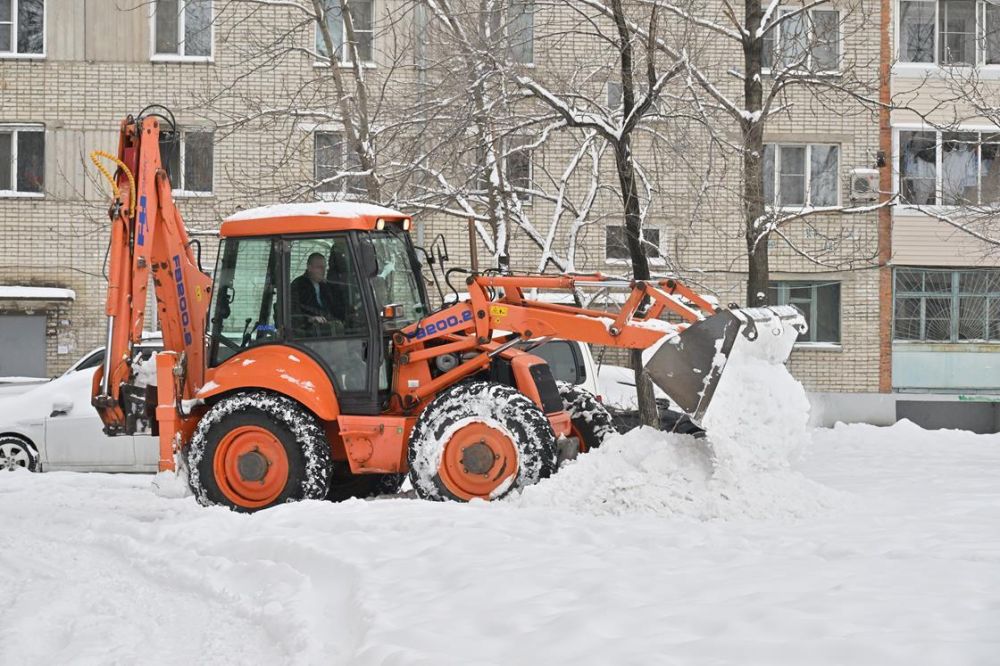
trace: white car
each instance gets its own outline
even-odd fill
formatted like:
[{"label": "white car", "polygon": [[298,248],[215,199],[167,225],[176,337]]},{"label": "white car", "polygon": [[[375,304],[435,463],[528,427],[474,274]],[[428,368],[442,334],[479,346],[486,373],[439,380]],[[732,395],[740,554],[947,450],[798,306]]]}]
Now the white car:
[{"label": "white car", "polygon": [[79,471],[132,472],[156,472],[159,451],[157,438],[149,436],[108,436],[103,433],[101,421],[91,403],[93,369],[83,369],[64,375],[24,393],[0,400],[0,468],[24,467],[34,471],[74,470]]}]

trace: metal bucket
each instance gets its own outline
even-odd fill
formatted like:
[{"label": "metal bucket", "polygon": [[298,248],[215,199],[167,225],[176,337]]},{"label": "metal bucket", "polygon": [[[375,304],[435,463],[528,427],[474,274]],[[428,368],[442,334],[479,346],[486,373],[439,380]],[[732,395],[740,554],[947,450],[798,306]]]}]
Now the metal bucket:
[{"label": "metal bucket", "polygon": [[808,330],[802,312],[792,305],[727,310],[721,310],[663,341],[660,345],[645,356],[645,369],[653,382],[663,390],[678,407],[699,423],[707,410],[722,374],[737,342],[742,337],[738,349],[740,354],[749,354],[773,364],[786,363],[798,335]]}]

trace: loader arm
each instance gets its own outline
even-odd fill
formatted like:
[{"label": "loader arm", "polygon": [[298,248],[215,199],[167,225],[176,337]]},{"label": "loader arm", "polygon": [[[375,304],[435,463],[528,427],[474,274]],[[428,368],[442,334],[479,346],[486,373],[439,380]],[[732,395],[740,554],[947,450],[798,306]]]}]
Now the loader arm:
[{"label": "loader arm", "polygon": [[[806,329],[802,314],[791,305],[751,309],[717,310],[709,301],[677,280],[629,281],[594,275],[471,276],[467,281],[469,298],[401,331],[394,339],[397,352],[397,386],[408,388],[402,396],[404,405],[415,408],[445,387],[488,367],[491,357],[511,341],[552,337],[621,348],[647,350],[645,366],[652,380],[697,422],[704,416],[727,360],[741,333],[750,348],[773,362],[784,363],[798,334]],[[529,299],[524,292],[534,289],[571,291],[585,287],[627,291],[623,305],[616,311],[602,311]],[[468,360],[426,383],[408,372],[408,366],[444,353],[465,352]],[[663,314],[674,314],[674,323],[659,319]],[[506,332],[502,339],[495,339],[498,330]]]},{"label": "loader arm", "polygon": [[116,196],[110,210],[111,238],[108,259],[108,288],[105,309],[107,328],[105,363],[94,373],[93,400],[108,434],[123,434],[135,429],[128,416],[139,410],[150,416],[152,406],[132,401],[143,387],[137,387],[133,359],[133,348],[141,339],[144,325],[148,286],[152,278],[165,351],[177,353],[178,360],[173,390],[180,399],[193,397],[204,378],[204,336],[212,279],[200,269],[185,225],[173,201],[171,184],[162,164],[160,151],[161,117],[151,115],[136,119],[130,116],[121,122],[117,160],[107,154],[118,166],[113,176],[101,169],[111,183]]}]

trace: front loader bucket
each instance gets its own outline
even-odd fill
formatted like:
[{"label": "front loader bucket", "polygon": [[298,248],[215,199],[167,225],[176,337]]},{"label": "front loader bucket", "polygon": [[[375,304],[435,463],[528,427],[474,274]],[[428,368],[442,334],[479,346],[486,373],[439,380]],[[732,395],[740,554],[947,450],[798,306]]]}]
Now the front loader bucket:
[{"label": "front loader bucket", "polygon": [[782,364],[786,361],[799,334],[806,330],[805,321],[800,311],[793,306],[773,306],[771,307],[721,310],[664,341],[645,358],[645,369],[654,383],[658,386],[685,412],[696,422],[700,422],[707,410],[726,364],[736,347],[738,354],[749,354],[773,364]]}]

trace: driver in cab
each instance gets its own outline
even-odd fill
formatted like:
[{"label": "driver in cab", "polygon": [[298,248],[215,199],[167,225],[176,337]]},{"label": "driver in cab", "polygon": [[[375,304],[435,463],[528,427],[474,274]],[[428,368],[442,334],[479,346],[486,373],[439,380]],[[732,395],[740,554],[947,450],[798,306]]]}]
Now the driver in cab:
[{"label": "driver in cab", "polygon": [[311,337],[342,333],[345,314],[345,301],[335,290],[335,286],[326,280],[326,259],[322,253],[314,252],[308,256],[306,269],[304,273],[293,280],[290,286],[292,311],[294,327],[299,334]]}]

